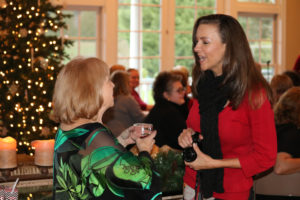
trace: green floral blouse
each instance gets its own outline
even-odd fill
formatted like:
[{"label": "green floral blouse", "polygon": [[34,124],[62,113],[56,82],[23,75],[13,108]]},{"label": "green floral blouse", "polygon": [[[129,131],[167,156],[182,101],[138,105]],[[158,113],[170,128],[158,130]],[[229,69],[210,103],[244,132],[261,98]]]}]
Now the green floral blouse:
[{"label": "green floral blouse", "polygon": [[104,199],[108,200],[121,199],[150,199],[161,199],[159,179],[159,174],[155,171],[153,162],[148,152],[141,152],[139,156],[135,156],[124,148],[106,127],[99,123],[89,123],[78,127],[69,131],[58,130],[56,137],[54,158],[53,189],[53,199],[63,200],[72,199]]}]

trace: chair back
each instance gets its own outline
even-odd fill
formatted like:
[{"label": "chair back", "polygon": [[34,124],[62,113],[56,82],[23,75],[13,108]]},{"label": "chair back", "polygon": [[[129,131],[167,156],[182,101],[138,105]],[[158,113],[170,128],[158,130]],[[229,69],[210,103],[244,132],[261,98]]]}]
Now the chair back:
[{"label": "chair back", "polygon": [[285,196],[296,196],[300,197],[300,173],[296,173],[288,175],[278,175],[273,172],[273,169],[271,169],[266,172],[255,177],[254,180],[254,190],[256,194],[266,195]]}]

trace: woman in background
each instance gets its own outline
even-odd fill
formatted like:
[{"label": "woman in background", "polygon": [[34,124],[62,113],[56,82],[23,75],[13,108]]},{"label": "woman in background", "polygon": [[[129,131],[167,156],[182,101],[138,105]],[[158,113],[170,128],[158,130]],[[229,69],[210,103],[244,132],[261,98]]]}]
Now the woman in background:
[{"label": "woman in background", "polygon": [[116,137],[120,135],[124,130],[131,126],[135,123],[141,122],[144,120],[145,116],[140,108],[138,104],[130,94],[129,75],[126,71],[116,70],[111,76],[111,80],[115,86],[113,91],[114,101],[114,106],[110,108],[104,113],[103,122],[109,127],[112,132]]},{"label": "woman in background", "polygon": [[[155,132],[144,138],[139,138],[139,134],[130,132],[127,130],[117,138],[113,135],[109,129],[103,125],[102,120],[103,113],[114,104],[113,97],[113,89],[114,85],[109,78],[109,70],[107,64],[96,58],[77,58],[70,61],[60,72],[57,78],[53,96],[54,114],[54,118],[60,125],[56,136],[54,157],[53,176],[53,199],[101,199],[105,200],[138,199],[161,199],[158,175],[154,168],[153,162],[149,154],[154,143]],[[141,153],[136,157],[130,152],[126,151],[125,146],[136,142],[138,148]]]},{"label": "woman in background", "polygon": [[192,101],[190,101],[190,97],[187,95],[191,94],[191,88],[188,82],[189,75],[188,71],[186,67],[180,65],[175,67],[170,71],[174,74],[181,76],[181,81],[182,85],[185,89],[185,94],[184,98],[185,102],[181,107],[182,113],[186,116],[188,115],[189,109],[190,109],[192,105]]},{"label": "woman in background", "polygon": [[300,150],[299,146],[300,142],[300,87],[293,87],[285,92],[281,97],[276,105],[274,109],[277,134],[278,147],[278,151],[276,164],[274,168],[274,172],[278,174],[291,174],[295,173],[300,172]]},{"label": "woman in background", "polygon": [[[253,199],[252,187],[253,181],[252,176],[270,168],[275,164],[277,150],[274,117],[271,104],[272,95],[270,87],[255,64],[246,36],[239,22],[231,16],[219,14],[200,17],[195,23],[193,31],[193,47],[195,62],[193,70],[193,88],[195,100],[192,105],[187,121],[188,129],[184,130],[178,138],[178,142],[182,148],[193,147],[197,155],[196,160],[186,163],[186,172],[184,178],[184,199],[196,199],[197,195],[212,199],[239,200]],[[196,132],[201,133],[202,145],[201,151],[192,139],[192,135]]]},{"label": "woman in background", "polygon": [[181,111],[181,107],[185,102],[184,98],[185,94],[185,89],[181,82],[181,77],[170,72],[161,72],[156,78],[153,85],[153,96],[155,101],[155,105],[150,111],[144,122],[153,124],[153,128],[157,131],[156,140],[156,144],[160,147],[166,145],[174,149],[183,150],[178,144],[177,139],[182,130],[187,127],[185,121],[186,121],[187,113],[184,115]]},{"label": "woman in background", "polygon": [[133,68],[129,68],[127,71],[129,74],[129,80],[131,92],[131,94],[137,102],[142,110],[147,111],[148,111],[154,106],[152,105],[148,105],[143,101],[138,93],[135,89],[139,86],[140,82],[140,78],[138,70]]},{"label": "woman in background", "polygon": [[289,76],[288,76],[284,74],[275,75],[271,80],[270,85],[270,86],[272,90],[273,94],[274,104],[278,101],[281,95],[290,88],[293,87],[293,83]]},{"label": "woman in background", "polygon": [[290,70],[286,70],[288,71],[283,72],[283,74],[289,76],[289,77],[292,81],[293,82],[293,86],[300,86],[300,73],[296,71]]}]

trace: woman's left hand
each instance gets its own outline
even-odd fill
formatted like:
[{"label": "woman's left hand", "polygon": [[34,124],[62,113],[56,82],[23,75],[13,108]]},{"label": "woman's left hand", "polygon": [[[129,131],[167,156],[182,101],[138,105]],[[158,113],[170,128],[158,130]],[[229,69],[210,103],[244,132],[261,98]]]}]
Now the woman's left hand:
[{"label": "woman's left hand", "polygon": [[124,146],[126,147],[126,146],[130,144],[134,144],[136,140],[136,139],[140,137],[139,133],[136,131],[135,132],[134,126],[130,126],[130,127],[124,130],[118,137],[119,142]]},{"label": "woman's left hand", "polygon": [[216,165],[215,167],[214,162],[215,160],[206,154],[205,154],[201,151],[196,143],[193,143],[193,147],[197,155],[197,157],[195,161],[191,162],[185,162],[186,165],[194,169],[195,170],[209,169],[216,168]]}]

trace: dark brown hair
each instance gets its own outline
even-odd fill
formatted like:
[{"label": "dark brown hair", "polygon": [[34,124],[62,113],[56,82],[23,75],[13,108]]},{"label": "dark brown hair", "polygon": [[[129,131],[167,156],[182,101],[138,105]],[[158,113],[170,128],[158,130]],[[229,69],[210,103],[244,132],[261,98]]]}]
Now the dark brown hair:
[{"label": "dark brown hair", "polygon": [[277,102],[280,96],[286,91],[290,88],[293,87],[293,83],[289,76],[282,74],[280,75],[275,75],[271,80],[271,81],[270,85],[273,92],[274,102]]},{"label": "dark brown hair", "polygon": [[275,106],[274,111],[276,124],[279,124],[292,123],[300,127],[300,87],[292,87],[283,94],[279,99],[279,100]]},{"label": "dark brown hair", "polygon": [[115,85],[113,90],[113,94],[115,98],[116,97],[120,95],[129,95],[131,90],[130,91],[129,80],[129,76],[128,72],[121,70],[116,70],[118,71],[114,71],[111,76],[111,80],[114,84]]},{"label": "dark brown hair", "polygon": [[174,74],[171,72],[163,71],[165,72],[160,72],[156,78],[153,84],[153,96],[156,103],[161,100],[164,99],[163,93],[166,92],[170,92],[173,88],[172,84],[177,81],[181,82],[181,76]]},{"label": "dark brown hair", "polygon": [[196,86],[203,73],[201,67],[198,56],[194,49],[198,41],[197,40],[196,36],[199,25],[204,24],[214,24],[218,27],[221,40],[226,46],[222,69],[222,72],[225,77],[224,84],[228,84],[229,88],[229,99],[234,110],[239,106],[248,91],[249,101],[253,108],[258,108],[264,101],[266,96],[261,89],[266,89],[268,99],[272,102],[272,93],[269,85],[258,68],[256,66],[245,34],[241,26],[237,20],[230,16],[222,14],[215,14],[201,17],[195,22],[193,32],[193,48],[195,63],[192,74],[193,80],[193,94],[197,96]]}]

